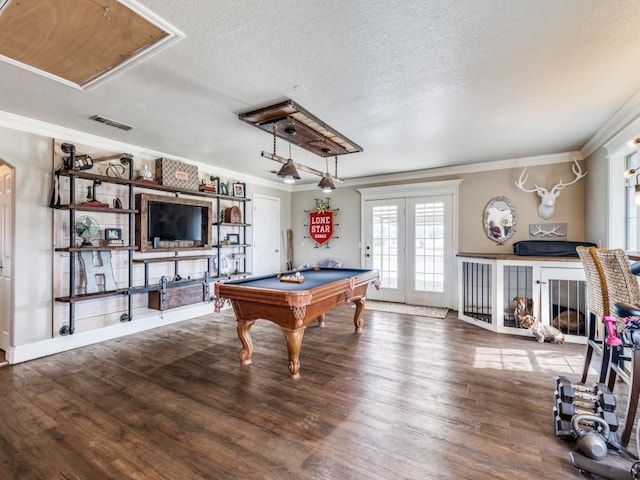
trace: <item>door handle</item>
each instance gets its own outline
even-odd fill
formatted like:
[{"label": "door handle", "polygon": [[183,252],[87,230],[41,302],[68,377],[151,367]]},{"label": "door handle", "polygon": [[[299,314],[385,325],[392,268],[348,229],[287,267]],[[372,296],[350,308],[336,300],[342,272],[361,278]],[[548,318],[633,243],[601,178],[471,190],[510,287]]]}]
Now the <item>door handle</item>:
[{"label": "door handle", "polygon": [[275,249],[275,253],[279,253],[279,249]]}]

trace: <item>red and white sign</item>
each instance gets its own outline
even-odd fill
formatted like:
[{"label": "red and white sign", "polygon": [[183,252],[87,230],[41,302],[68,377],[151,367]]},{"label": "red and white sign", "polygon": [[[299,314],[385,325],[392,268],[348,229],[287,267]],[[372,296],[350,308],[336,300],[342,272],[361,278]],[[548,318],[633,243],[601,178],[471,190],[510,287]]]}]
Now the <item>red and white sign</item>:
[{"label": "red and white sign", "polygon": [[333,236],[333,227],[334,211],[321,209],[320,208],[316,211],[309,212],[309,232],[310,238],[316,242],[319,246],[325,243]]}]

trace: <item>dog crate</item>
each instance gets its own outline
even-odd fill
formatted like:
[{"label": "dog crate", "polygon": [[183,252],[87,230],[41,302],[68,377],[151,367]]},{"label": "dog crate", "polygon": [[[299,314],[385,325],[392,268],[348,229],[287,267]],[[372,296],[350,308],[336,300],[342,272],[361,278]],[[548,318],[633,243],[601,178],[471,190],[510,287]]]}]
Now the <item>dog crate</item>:
[{"label": "dog crate", "polygon": [[528,329],[522,328],[515,314],[515,299],[522,297],[527,302],[533,304],[531,314],[545,324],[554,326],[564,333],[568,342],[584,343],[588,335],[586,319],[589,313],[586,309],[586,284],[581,261],[571,258],[563,259],[524,259],[510,255],[459,254],[459,301],[458,310],[460,319],[497,332],[531,336]]}]

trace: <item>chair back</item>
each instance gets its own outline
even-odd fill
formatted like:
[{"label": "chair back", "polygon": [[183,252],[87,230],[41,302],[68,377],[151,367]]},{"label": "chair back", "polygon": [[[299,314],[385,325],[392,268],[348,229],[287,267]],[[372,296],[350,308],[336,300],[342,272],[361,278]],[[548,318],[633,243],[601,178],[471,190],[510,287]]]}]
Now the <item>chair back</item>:
[{"label": "chair back", "polygon": [[632,274],[629,268],[630,262],[626,252],[622,249],[611,249],[599,248],[595,251],[602,268],[609,298],[609,307],[610,315],[615,315],[614,304],[620,302],[627,302],[640,304],[640,284],[637,277]]},{"label": "chair back", "polygon": [[587,287],[587,306],[590,312],[597,317],[610,316],[610,304],[608,291],[606,282],[604,272],[596,253],[596,247],[591,247],[577,246],[576,250],[582,262],[585,274]]}]

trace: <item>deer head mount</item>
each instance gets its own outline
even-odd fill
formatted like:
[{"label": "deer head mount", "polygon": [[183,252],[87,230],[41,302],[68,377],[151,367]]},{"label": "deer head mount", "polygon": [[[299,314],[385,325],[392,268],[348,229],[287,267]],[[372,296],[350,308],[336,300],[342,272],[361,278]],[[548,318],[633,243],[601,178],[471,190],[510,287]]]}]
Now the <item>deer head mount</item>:
[{"label": "deer head mount", "polygon": [[533,189],[528,189],[524,187],[524,183],[528,180],[528,175],[525,175],[527,168],[525,167],[518,180],[515,184],[517,187],[526,192],[536,192],[541,198],[540,204],[538,207],[538,216],[544,219],[550,219],[555,214],[555,202],[561,190],[575,183],[580,179],[587,175],[588,171],[583,173],[577,160],[574,159],[574,163],[572,166],[572,170],[575,176],[573,180],[568,183],[564,183],[562,180],[549,191],[546,189],[535,184]]}]

